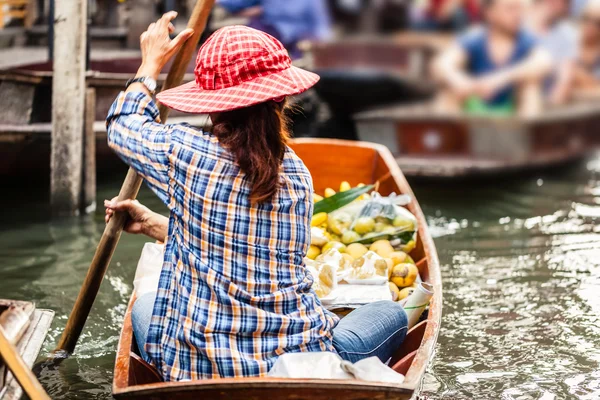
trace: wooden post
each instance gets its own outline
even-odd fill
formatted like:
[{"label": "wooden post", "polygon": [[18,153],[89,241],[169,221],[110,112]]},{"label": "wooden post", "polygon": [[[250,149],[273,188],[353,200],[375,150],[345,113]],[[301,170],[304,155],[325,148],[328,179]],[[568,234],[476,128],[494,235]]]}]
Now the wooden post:
[{"label": "wooden post", "polygon": [[83,122],[86,84],[85,73],[87,18],[87,0],[55,1],[54,36],[54,62],[52,104],[51,186],[51,204],[54,215],[78,215],[81,203],[81,182],[83,143]]},{"label": "wooden post", "polygon": [[83,189],[82,210],[86,213],[94,212],[96,208],[96,140],[94,128],[96,105],[96,92],[94,88],[87,88],[85,102],[84,135],[83,168],[82,175],[83,181],[82,183]]}]

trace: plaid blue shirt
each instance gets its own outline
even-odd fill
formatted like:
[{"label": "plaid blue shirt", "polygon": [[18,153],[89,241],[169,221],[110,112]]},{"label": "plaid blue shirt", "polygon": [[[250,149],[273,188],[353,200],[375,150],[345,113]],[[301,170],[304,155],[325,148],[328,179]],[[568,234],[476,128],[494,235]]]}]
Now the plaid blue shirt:
[{"label": "plaid blue shirt", "polygon": [[272,201],[257,206],[249,202],[251,185],[229,151],[221,147],[216,137],[186,124],[160,125],[158,109],[150,96],[142,93],[120,93],[110,110],[107,119],[109,145],[125,162],[136,170],[170,209],[169,234],[166,242],[164,263],[145,350],[166,381],[175,380],[265,375],[281,353],[305,351],[333,351],[331,332],[338,319],[323,308],[311,287],[313,280],[302,262],[310,241],[310,220],[312,213],[312,178],[304,164],[290,148],[286,150],[280,177],[280,187]]}]

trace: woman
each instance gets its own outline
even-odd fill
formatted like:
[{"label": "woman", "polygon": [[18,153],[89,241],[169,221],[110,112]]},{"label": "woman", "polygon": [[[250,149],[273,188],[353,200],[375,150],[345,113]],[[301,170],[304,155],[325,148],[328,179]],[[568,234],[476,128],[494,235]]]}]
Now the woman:
[{"label": "woman", "polygon": [[132,220],[125,229],[132,233],[141,233],[165,242],[164,262],[157,293],[143,296],[136,301],[132,316],[134,331],[142,356],[155,365],[166,381],[227,377],[258,376],[266,374],[278,356],[286,352],[331,351],[352,362],[372,355],[386,361],[403,340],[406,333],[406,315],[402,307],[392,302],[373,303],[354,312],[341,321],[323,308],[311,287],[313,280],[302,262],[309,245],[313,187],[310,172],[286,144],[288,133],[284,116],[286,96],[303,92],[318,81],[318,75],[293,67],[282,44],[269,35],[250,28],[237,26],[220,29],[209,38],[199,51],[194,82],[158,94],[158,100],[176,110],[194,113],[208,113],[213,123],[213,133],[204,132],[187,124],[161,125],[157,108],[151,97],[154,81],[165,64],[191,33],[185,30],[173,40],[169,40],[170,22],[177,14],[167,13],[141,36],[142,64],[136,77],[114,103],[107,118],[109,144],[125,162],[135,169],[170,209],[168,220],[135,202],[106,202],[108,221],[115,210],[128,212]]}]

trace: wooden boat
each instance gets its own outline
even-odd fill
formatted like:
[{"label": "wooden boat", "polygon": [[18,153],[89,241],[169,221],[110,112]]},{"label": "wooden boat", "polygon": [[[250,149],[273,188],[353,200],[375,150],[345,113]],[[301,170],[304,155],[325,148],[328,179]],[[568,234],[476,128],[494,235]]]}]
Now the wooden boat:
[{"label": "wooden boat", "polygon": [[[54,312],[50,310],[36,309],[33,303],[29,302],[0,299],[0,323],[9,335],[9,340],[15,343],[15,346],[24,362],[31,368],[38,355],[52,323]],[[16,400],[21,398],[22,390],[19,384],[10,373],[6,371],[0,359],[0,400]],[[9,313],[8,309],[14,309],[18,310],[18,314],[11,315],[10,318],[2,318]],[[4,326],[5,323],[10,326]]]},{"label": "wooden boat", "polygon": [[426,319],[410,330],[406,339],[391,361],[393,368],[406,375],[405,383],[398,385],[349,380],[288,379],[263,377],[257,378],[220,379],[180,382],[162,382],[157,372],[137,356],[131,325],[131,308],[135,299],[133,294],[126,313],[118,347],[114,373],[113,396],[118,399],[242,399],[246,400],[261,399],[295,399],[300,398],[323,399],[337,398],[346,400],[371,398],[384,399],[410,399],[419,389],[427,365],[432,357],[440,326],[442,303],[440,267],[434,243],[427,229],[426,221],[410,187],[390,152],[381,145],[357,142],[317,139],[298,139],[292,143],[292,148],[302,158],[312,174],[316,192],[323,192],[325,188],[339,185],[340,181],[351,179],[351,184],[380,182],[379,190],[382,194],[403,193],[411,195],[413,199],[407,207],[419,220],[418,245],[411,253],[416,262],[423,280],[432,284],[435,292]]},{"label": "wooden boat", "polygon": [[435,111],[431,104],[400,105],[378,108],[355,115],[359,139],[383,144],[391,150],[405,175],[421,177],[472,177],[540,169],[564,164],[578,160],[587,155],[590,147],[598,144],[596,128],[600,122],[600,106],[596,103],[588,102],[567,105],[549,109],[537,117],[525,118],[514,116],[481,116],[462,114],[445,114]]}]

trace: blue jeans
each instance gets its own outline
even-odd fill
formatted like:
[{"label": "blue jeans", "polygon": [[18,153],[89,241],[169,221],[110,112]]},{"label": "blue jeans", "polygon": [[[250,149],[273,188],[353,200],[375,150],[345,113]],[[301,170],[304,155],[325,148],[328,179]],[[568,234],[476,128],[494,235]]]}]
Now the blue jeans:
[{"label": "blue jeans", "polygon": [[[402,306],[392,301],[377,301],[363,306],[353,311],[343,318],[333,330],[333,345],[340,357],[352,363],[375,355],[384,363],[388,361],[403,342],[407,332],[407,316]],[[149,360],[144,348],[151,320],[156,293],[152,292],[143,295],[135,302],[132,311],[132,326],[140,354],[145,361]]]}]

